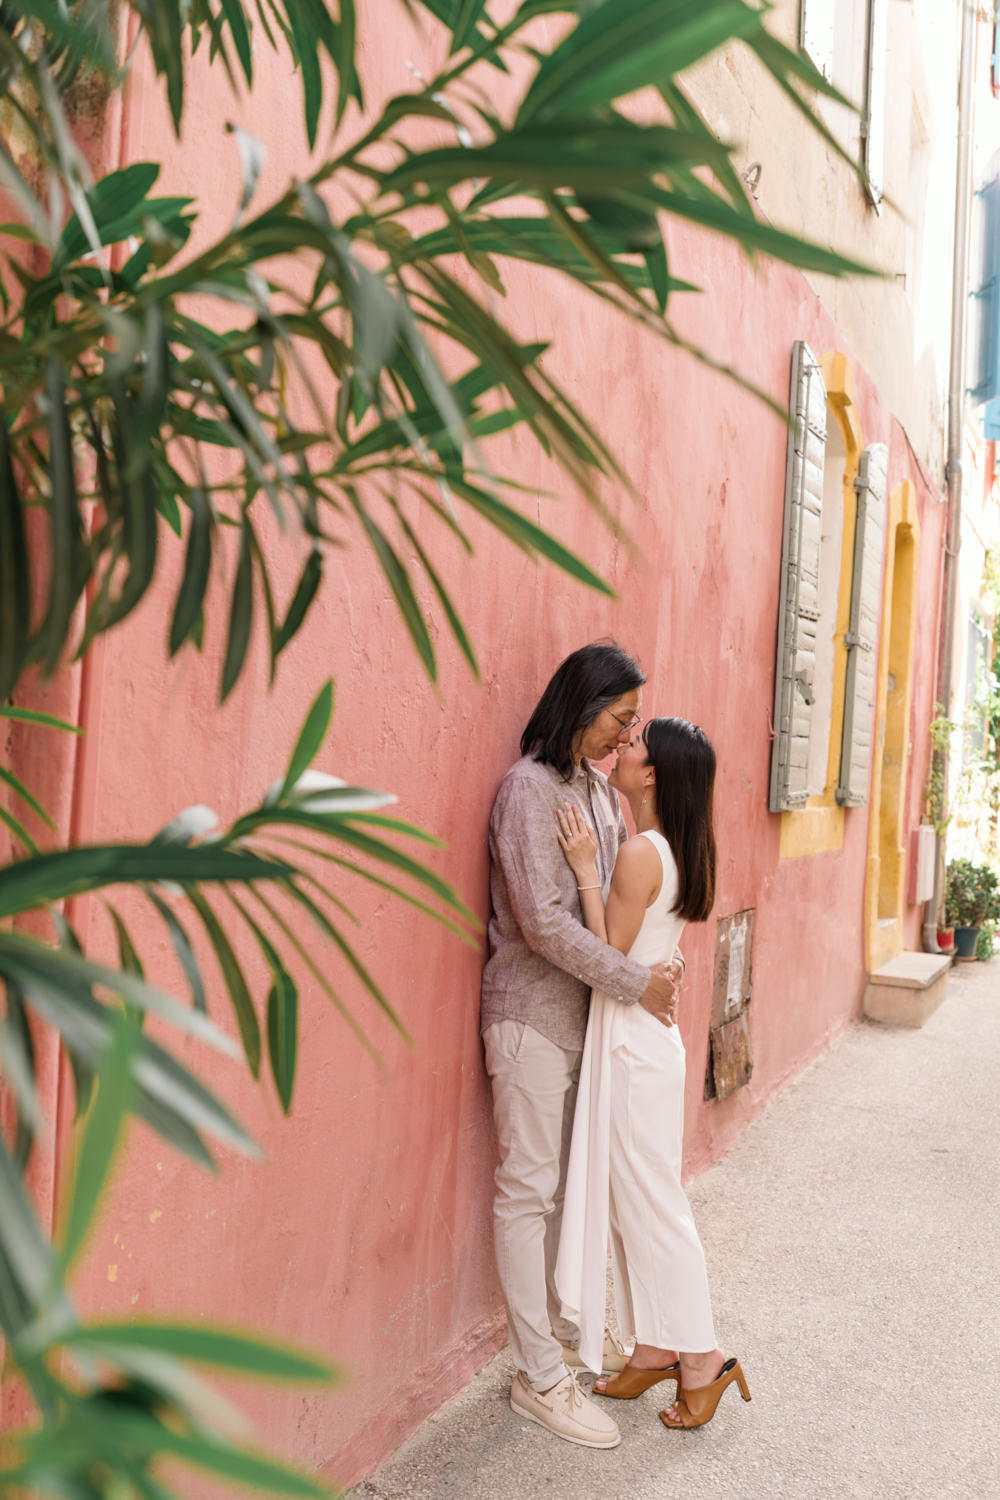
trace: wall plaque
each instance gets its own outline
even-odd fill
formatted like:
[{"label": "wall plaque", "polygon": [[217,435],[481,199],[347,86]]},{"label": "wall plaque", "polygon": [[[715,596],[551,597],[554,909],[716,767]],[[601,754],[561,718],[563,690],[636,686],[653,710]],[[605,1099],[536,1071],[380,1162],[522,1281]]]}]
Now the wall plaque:
[{"label": "wall plaque", "polygon": [[714,975],[709,1041],[704,1097],[708,1099],[722,1099],[749,1080],[753,1065],[750,1040],[748,1008],[752,997],[752,959],[755,909],[747,909],[717,921]]}]

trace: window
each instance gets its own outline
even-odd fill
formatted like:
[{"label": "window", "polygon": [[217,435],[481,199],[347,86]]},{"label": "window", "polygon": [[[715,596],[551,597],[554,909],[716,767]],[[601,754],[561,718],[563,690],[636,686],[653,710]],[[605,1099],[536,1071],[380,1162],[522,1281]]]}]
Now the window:
[{"label": "window", "polygon": [[863,158],[869,181],[868,191],[869,201],[878,211],[884,189],[884,142],[885,122],[888,0],[868,0],[868,19],[866,57],[865,116],[862,126],[864,147]]},{"label": "window", "polygon": [[836,0],[801,0],[799,40],[800,46],[828,82],[832,82]]}]

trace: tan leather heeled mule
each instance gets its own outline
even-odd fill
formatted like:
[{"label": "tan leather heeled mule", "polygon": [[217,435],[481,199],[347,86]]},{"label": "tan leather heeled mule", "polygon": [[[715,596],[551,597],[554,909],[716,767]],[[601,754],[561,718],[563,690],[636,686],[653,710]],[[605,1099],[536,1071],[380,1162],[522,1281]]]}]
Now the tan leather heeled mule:
[{"label": "tan leather heeled mule", "polygon": [[618,1374],[609,1378],[605,1390],[593,1392],[598,1396],[608,1396],[620,1399],[634,1399],[656,1384],[666,1379],[676,1380],[679,1391],[680,1383],[680,1365],[678,1361],[668,1367],[661,1369],[642,1370],[628,1365]]},{"label": "tan leather heeled mule", "polygon": [[660,1418],[666,1427],[673,1429],[688,1429],[707,1424],[714,1415],[723,1392],[733,1381],[737,1382],[744,1401],[750,1402],[751,1396],[741,1367],[737,1358],[730,1358],[724,1364],[716,1380],[708,1385],[688,1391],[678,1384],[674,1405],[680,1420],[671,1420],[665,1411],[660,1412]]}]

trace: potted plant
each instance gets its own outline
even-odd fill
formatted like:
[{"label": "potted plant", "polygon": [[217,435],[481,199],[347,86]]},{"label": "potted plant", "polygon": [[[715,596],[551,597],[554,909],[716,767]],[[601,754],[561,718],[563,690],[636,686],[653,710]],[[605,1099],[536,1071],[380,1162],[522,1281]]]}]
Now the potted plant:
[{"label": "potted plant", "polygon": [[946,873],[946,925],[954,925],[956,957],[962,961],[975,961],[980,928],[984,922],[996,921],[1000,916],[1000,880],[989,866],[978,866],[965,859],[956,859],[949,864]]},{"label": "potted plant", "polygon": [[939,926],[937,930],[937,936],[938,946],[941,952],[949,955],[953,955],[955,951],[955,930],[953,926]]}]

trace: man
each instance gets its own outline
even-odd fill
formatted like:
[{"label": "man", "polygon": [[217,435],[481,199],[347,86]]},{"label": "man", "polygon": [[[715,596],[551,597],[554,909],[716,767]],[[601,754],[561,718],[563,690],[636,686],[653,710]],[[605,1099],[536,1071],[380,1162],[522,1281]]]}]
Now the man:
[{"label": "man", "polygon": [[[522,757],[505,776],[494,804],[490,827],[492,917],[489,928],[491,955],[483,975],[481,1024],[501,1154],[494,1211],[495,1247],[516,1372],[510,1395],[512,1409],[568,1441],[605,1449],[621,1442],[617,1426],[576,1384],[578,1331],[562,1319],[554,1274],[572,1126],[591,988],[596,987],[625,1004],[638,1003],[665,1021],[672,1020],[683,959],[646,969],[599,940],[583,926],[576,880],[556,840],[556,810],[574,802],[599,839],[598,871],[602,884],[610,877],[618,847],[628,836],[616,795],[593,765],[629,741],[638,725],[644,676],[636,661],[615,644],[597,643],[570,654],[551,679],[521,738]],[[606,1334],[604,1368],[617,1373],[627,1360]]]}]

